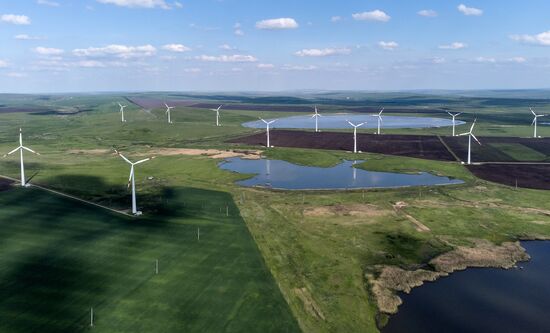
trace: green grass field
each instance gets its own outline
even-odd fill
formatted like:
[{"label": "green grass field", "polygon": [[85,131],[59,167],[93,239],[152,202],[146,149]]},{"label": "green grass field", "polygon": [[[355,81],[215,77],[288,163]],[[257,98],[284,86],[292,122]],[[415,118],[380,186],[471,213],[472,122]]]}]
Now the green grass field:
[{"label": "green grass field", "polygon": [[[188,188],[175,188],[165,194],[166,201],[154,218],[133,219],[116,216],[111,213],[67,199],[57,197],[40,190],[17,188],[0,193],[0,317],[0,332],[77,332],[90,330],[90,307],[95,309],[95,326],[92,332],[297,332],[298,327],[230,196],[226,193]],[[159,259],[159,274],[155,275],[155,262]],[[200,227],[200,241],[196,232]],[[230,213],[226,217],[226,204]]]},{"label": "green grass field", "polygon": [[[138,206],[145,214],[139,218],[126,218],[33,189],[13,189],[0,194],[0,318],[14,318],[0,321],[0,332],[43,332],[88,330],[90,306],[96,311],[96,332],[209,332],[232,331],[376,332],[379,315],[364,274],[375,272],[377,264],[391,264],[412,270],[425,264],[431,257],[478,238],[499,242],[526,237],[550,237],[550,217],[539,210],[548,208],[550,192],[512,188],[479,180],[460,164],[363,153],[356,157],[367,161],[357,167],[375,171],[411,172],[426,171],[465,180],[463,185],[360,191],[275,191],[237,187],[234,182],[245,176],[219,170],[217,160],[204,156],[162,156],[137,167]],[[27,175],[36,183],[121,210],[128,210],[131,196],[126,187],[130,167],[110,151],[115,147],[133,160],[152,155],[161,148],[251,148],[226,144],[226,139],[256,131],[239,125],[260,116],[271,118],[294,115],[289,112],[222,111],[221,127],[214,127],[214,112],[191,108],[178,108],[171,114],[176,123],[168,126],[162,109],[144,110],[132,104],[126,110],[127,123],[122,125],[116,104],[123,97],[114,95],[56,97],[47,101],[18,96],[0,96],[1,104],[73,109],[75,105],[91,110],[73,115],[0,114],[0,151],[7,152],[16,147],[19,126],[23,128],[24,144],[40,152],[43,156],[26,155]],[[530,136],[529,118],[523,126],[510,125],[530,117],[523,103],[511,101],[507,106],[497,100],[444,97],[407,99],[414,106],[444,106],[447,101],[454,110],[465,110],[464,120],[480,119],[476,135]],[[343,152],[277,148],[264,152],[265,156],[304,165],[331,166],[351,155]],[[498,150],[515,158],[540,159],[536,152],[512,145],[499,145]],[[19,167],[17,157],[0,158],[0,174],[18,178]],[[387,130],[391,133],[448,134],[449,128]],[[418,232],[404,212],[427,226],[430,232]],[[394,211],[393,205],[401,201],[408,205],[400,212]],[[550,127],[539,127],[540,136],[550,136]],[[160,275],[154,275],[154,260],[160,259]],[[382,94],[378,98],[391,100],[394,96]],[[201,240],[197,242],[196,231],[200,226]],[[541,111],[549,105],[538,101]],[[331,105],[325,108],[337,112],[338,107]]]}]

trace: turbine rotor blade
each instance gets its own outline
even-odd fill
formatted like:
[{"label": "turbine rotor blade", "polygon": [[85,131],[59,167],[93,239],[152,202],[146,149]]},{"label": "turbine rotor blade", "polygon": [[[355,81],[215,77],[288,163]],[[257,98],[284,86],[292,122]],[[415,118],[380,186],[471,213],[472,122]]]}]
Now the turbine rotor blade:
[{"label": "turbine rotor blade", "polygon": [[134,173],[134,166],[132,165],[129,178],[127,187],[129,188],[131,183],[132,177]]},{"label": "turbine rotor blade", "polygon": [[150,160],[153,158],[145,158],[147,159],[143,159],[134,163],[133,164],[133,165],[137,165]]},{"label": "turbine rotor blade", "polygon": [[21,148],[26,150],[37,155],[41,155],[40,154],[29,148],[24,146],[21,146]]},{"label": "turbine rotor blade", "polygon": [[115,150],[118,155],[128,163],[130,164],[134,164],[132,162],[123,155],[117,151]]},{"label": "turbine rotor blade", "polygon": [[479,145],[481,145],[481,143],[476,137],[473,133],[469,134],[472,136]]},{"label": "turbine rotor blade", "polygon": [[21,145],[20,147],[18,147],[6,154],[3,156],[5,157],[12,154],[16,152],[20,149],[21,149]]}]

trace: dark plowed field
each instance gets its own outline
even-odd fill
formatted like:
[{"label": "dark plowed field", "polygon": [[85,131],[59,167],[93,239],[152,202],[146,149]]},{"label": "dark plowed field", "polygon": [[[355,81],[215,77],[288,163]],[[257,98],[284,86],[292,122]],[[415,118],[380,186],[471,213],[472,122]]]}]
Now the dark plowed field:
[{"label": "dark plowed field", "polygon": [[[472,162],[516,162],[527,161],[540,162],[547,161],[550,157],[550,138],[541,138],[537,139],[531,138],[499,137],[477,137],[483,145],[479,145],[474,141],[472,141]],[[447,144],[460,159],[467,160],[468,140],[466,135],[461,137],[443,137]]]},{"label": "dark plowed field", "polygon": [[510,186],[515,186],[517,180],[518,187],[538,189],[550,190],[550,165],[537,165],[488,164],[484,165],[476,165],[468,166],[469,169],[473,174],[482,179]]},{"label": "dark plowed field", "polygon": [[[282,112],[313,112],[313,107],[307,106],[295,105],[297,106],[287,105],[262,105],[240,104],[228,104],[223,106],[224,109],[229,110],[261,111]],[[190,106],[192,107],[209,109],[216,108],[224,103],[197,103]]]},{"label": "dark plowed field", "polygon": [[55,110],[26,107],[0,107],[0,114],[5,113],[27,113],[46,112],[55,112]]},{"label": "dark plowed field", "polygon": [[161,100],[146,98],[130,97],[125,98],[130,102],[136,105],[145,109],[165,108],[164,102],[171,106],[180,107],[187,107],[197,102],[192,101],[180,100]]},{"label": "dark plowed field", "polygon": [[[357,135],[358,150],[369,152],[392,155],[412,157],[436,160],[453,161],[455,160],[438,138],[434,136],[404,135],[383,135],[365,134],[361,133]],[[318,133],[302,131],[278,130],[271,131],[271,144],[275,146],[288,147],[321,149],[338,150],[344,150],[349,151],[353,150],[353,133],[324,132]],[[249,136],[235,139],[229,142],[238,143],[242,143],[252,145],[265,145],[266,139],[265,133],[259,133]]]}]

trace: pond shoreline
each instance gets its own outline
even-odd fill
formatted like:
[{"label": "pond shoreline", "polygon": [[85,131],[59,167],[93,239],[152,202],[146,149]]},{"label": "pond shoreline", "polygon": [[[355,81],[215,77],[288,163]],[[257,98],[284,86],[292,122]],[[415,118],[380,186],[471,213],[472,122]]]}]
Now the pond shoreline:
[{"label": "pond shoreline", "polygon": [[448,276],[454,272],[462,271],[472,268],[493,268],[510,269],[516,267],[517,263],[529,261],[531,257],[525,248],[520,243],[524,241],[548,241],[550,237],[524,236],[513,242],[507,242],[497,245],[485,240],[473,239],[474,246],[470,247],[459,246],[430,260],[428,264],[433,270],[426,269],[408,270],[395,266],[383,265],[377,266],[375,273],[367,273],[366,277],[372,294],[376,297],[377,306],[380,312],[379,328],[383,328],[387,322],[388,316],[397,313],[399,307],[403,302],[399,293],[409,294],[413,288],[421,286],[427,282],[433,282],[442,277]]}]

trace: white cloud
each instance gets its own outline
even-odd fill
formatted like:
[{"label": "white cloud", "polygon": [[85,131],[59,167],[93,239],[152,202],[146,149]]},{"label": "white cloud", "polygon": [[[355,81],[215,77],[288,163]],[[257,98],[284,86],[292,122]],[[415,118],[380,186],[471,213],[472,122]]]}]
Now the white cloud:
[{"label": "white cloud", "polygon": [[394,41],[385,42],[387,41],[385,41],[382,41],[378,42],[378,44],[382,49],[387,50],[394,50],[399,47],[398,43]]},{"label": "white cloud", "polygon": [[4,60],[1,60],[0,58],[0,68],[4,68],[8,67],[8,62]]},{"label": "white cloud", "polygon": [[220,49],[227,50],[235,50],[236,48],[237,47],[233,47],[228,44],[223,44],[219,46]]},{"label": "white cloud", "polygon": [[234,67],[230,70],[233,72],[242,72],[243,69],[239,67]]},{"label": "white cloud", "polygon": [[61,5],[58,2],[46,0],[37,0],[37,4],[42,5],[43,5],[54,7],[58,7]]},{"label": "white cloud", "polygon": [[480,16],[483,14],[483,10],[477,8],[469,7],[463,4],[461,4],[457,7],[459,11],[465,15],[470,16]]},{"label": "white cloud", "polygon": [[272,64],[265,63],[261,63],[257,65],[257,68],[262,69],[273,69],[275,66]]},{"label": "white cloud", "polygon": [[13,78],[23,78],[29,76],[25,73],[17,72],[8,72],[10,73],[6,73],[6,76]]},{"label": "white cloud", "polygon": [[13,38],[17,40],[39,40],[44,39],[44,38],[37,36],[31,36],[27,34],[17,34],[19,35],[15,35]]},{"label": "white cloud", "polygon": [[535,35],[530,35],[526,34],[520,35],[511,35],[510,38],[516,41],[525,42],[525,43],[534,44],[545,46],[550,46],[550,31],[546,31]]},{"label": "white cloud", "polygon": [[334,16],[332,17],[331,18],[331,22],[338,22],[342,20],[342,17],[340,16]]},{"label": "white cloud", "polygon": [[300,57],[322,57],[338,55],[343,55],[350,54],[351,50],[347,48],[338,49],[332,48],[327,48],[325,49],[304,49],[294,53],[296,55]]},{"label": "white cloud", "polygon": [[73,63],[74,66],[88,68],[101,68],[106,67],[106,64],[102,62],[94,60],[82,60],[84,61],[80,61]]},{"label": "white cloud", "polygon": [[282,67],[283,70],[298,71],[307,71],[316,70],[317,68],[318,67],[313,65],[305,66],[287,65],[286,65]]},{"label": "white cloud", "polygon": [[259,59],[251,55],[242,55],[236,54],[234,55],[227,55],[215,56],[203,55],[195,57],[196,60],[211,62],[255,62]]},{"label": "white cloud", "polygon": [[527,59],[523,57],[513,57],[508,59],[507,58],[508,62],[520,63],[524,63],[527,62]]},{"label": "white cloud", "polygon": [[41,47],[37,47],[33,50],[37,53],[41,55],[49,56],[60,55],[64,53],[64,50],[56,48]]},{"label": "white cloud", "polygon": [[436,57],[432,59],[432,63],[437,64],[442,64],[446,62],[446,59],[441,57]]},{"label": "white cloud", "polygon": [[234,34],[237,36],[242,36],[244,35],[244,31],[241,29],[241,25],[238,21],[236,24],[235,22],[233,29],[234,27]]},{"label": "white cloud", "polygon": [[378,21],[383,22],[387,22],[392,18],[384,12],[380,10],[376,10],[367,12],[357,13],[352,14],[353,19],[357,20]]},{"label": "white cloud", "polygon": [[19,25],[28,25],[32,22],[28,16],[22,15],[8,14],[4,14],[0,16],[0,21],[7,23],[9,23]]},{"label": "white cloud", "polygon": [[164,9],[169,9],[169,7],[164,0],[96,0],[99,2],[105,4],[111,4],[122,7],[137,8],[156,8],[158,7]]},{"label": "white cloud", "polygon": [[437,17],[438,15],[439,14],[435,11],[430,9],[425,9],[417,12],[418,15],[426,17]]},{"label": "white cloud", "polygon": [[462,49],[467,47],[467,44],[460,42],[453,42],[453,43],[446,45],[441,45],[437,48],[441,49],[450,50],[455,50]]},{"label": "white cloud", "polygon": [[292,18],[277,18],[275,19],[269,19],[256,22],[256,28],[259,29],[273,30],[290,29],[294,29],[299,27],[298,23]]},{"label": "white cloud", "polygon": [[200,73],[202,70],[199,68],[187,68],[183,70],[185,71],[183,72],[190,73]]},{"label": "white cloud", "polygon": [[175,1],[174,4],[175,7],[178,8],[183,8],[183,4],[181,2]]},{"label": "white cloud", "polygon": [[495,58],[491,57],[479,57],[475,58],[475,61],[481,63],[495,63],[498,61]]},{"label": "white cloud", "polygon": [[295,52],[295,55],[302,57],[320,57],[329,56],[342,55],[346,55],[351,53],[351,50],[347,48],[326,48],[322,49],[305,49]]},{"label": "white cloud", "polygon": [[151,45],[134,46],[118,45],[114,44],[103,47],[91,47],[83,49],[75,49],[71,52],[76,56],[87,57],[103,57],[112,56],[124,59],[146,57],[153,56],[156,52],[156,48]]},{"label": "white cloud", "polygon": [[163,46],[162,45],[162,49],[172,52],[178,52],[178,53],[190,51],[192,49],[182,44],[167,44]]}]

